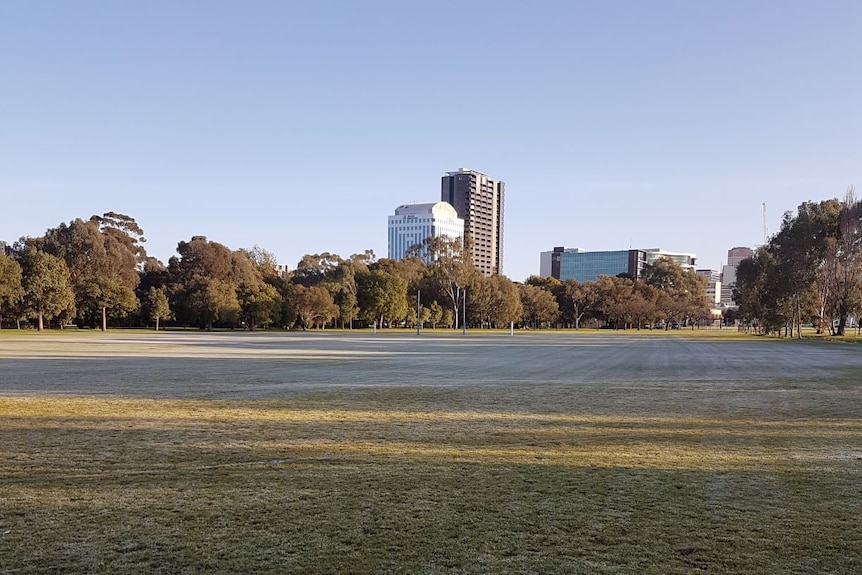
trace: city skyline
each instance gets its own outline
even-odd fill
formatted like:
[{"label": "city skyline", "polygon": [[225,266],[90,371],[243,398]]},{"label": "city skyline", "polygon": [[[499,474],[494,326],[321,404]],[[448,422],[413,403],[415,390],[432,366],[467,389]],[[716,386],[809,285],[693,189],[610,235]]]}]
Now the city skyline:
[{"label": "city skyline", "polygon": [[[458,166],[472,166],[507,183],[503,274],[518,282],[538,272],[536,254],[558,244],[596,251],[608,247],[679,246],[697,253],[699,266],[721,269],[728,247],[763,244],[763,203],[769,233],[779,230],[782,214],[803,202],[842,197],[848,185],[862,183],[862,115],[854,25],[862,19],[862,4],[851,0],[690,3],[677,1],[598,3],[568,2],[439,2],[425,7],[373,0],[361,6],[330,0],[300,5],[262,0],[179,4],[156,0],[145,4],[54,3],[49,10],[29,2],[0,5],[0,75],[5,79],[0,118],[0,239],[12,242],[77,218],[115,211],[133,215],[146,232],[148,253],[166,262],[180,242],[201,234],[235,249],[260,245],[292,267],[307,253],[386,253],[386,234],[379,219],[401,203],[437,199],[441,174]],[[451,15],[493,29],[495,39],[458,32]]]}]

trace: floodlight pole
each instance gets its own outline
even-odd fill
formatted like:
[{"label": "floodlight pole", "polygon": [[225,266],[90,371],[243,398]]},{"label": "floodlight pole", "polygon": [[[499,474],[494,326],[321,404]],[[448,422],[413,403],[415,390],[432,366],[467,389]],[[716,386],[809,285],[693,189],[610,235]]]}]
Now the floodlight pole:
[{"label": "floodlight pole", "polygon": [[420,335],[420,330],[421,326],[420,319],[420,309],[421,311],[420,302],[420,290],[417,290],[417,296],[416,319],[416,336]]}]

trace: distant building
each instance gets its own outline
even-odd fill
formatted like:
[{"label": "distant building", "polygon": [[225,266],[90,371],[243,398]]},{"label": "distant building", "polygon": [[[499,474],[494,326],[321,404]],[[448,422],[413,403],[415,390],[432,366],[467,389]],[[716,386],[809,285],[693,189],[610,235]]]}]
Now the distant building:
[{"label": "distant building", "polygon": [[[464,230],[464,221],[460,219],[454,207],[445,201],[436,203],[408,204],[397,207],[394,215],[388,217],[388,258],[396,260],[403,259],[408,250],[414,246],[423,244],[426,238],[445,236],[455,239],[463,240]],[[430,264],[431,257],[424,253],[423,259]]]},{"label": "distant building", "polygon": [[728,250],[728,265],[735,267],[743,260],[754,256],[754,250],[748,247],[735,247]]},{"label": "distant building", "polygon": [[485,276],[502,274],[503,266],[503,244],[505,185],[503,181],[495,181],[485,174],[460,167],[459,171],[446,173],[441,180],[441,200],[452,205],[460,218],[464,220],[464,235],[468,236],[472,245],[472,257],[476,268]]},{"label": "distant building", "polygon": [[754,256],[754,252],[751,248],[745,247],[735,247],[728,250],[728,257],[727,264],[722,267],[722,289],[720,301],[723,306],[734,306],[736,305],[732,298],[732,291],[736,283],[736,274],[738,265],[743,260]]},{"label": "distant building", "polygon": [[275,264],[275,272],[278,277],[285,279],[290,275],[294,268],[292,266],[285,264]]},{"label": "distant building", "polygon": [[636,279],[642,278],[645,265],[653,263],[660,258],[667,257],[686,269],[694,269],[696,258],[694,254],[670,252],[657,248],[636,250],[588,251],[577,248],[556,247],[552,250],[540,253],[540,276],[553,277],[562,281],[573,279],[583,283],[596,281],[599,276],[614,276],[626,274]]},{"label": "distant building", "polygon": [[657,248],[643,250],[646,254],[646,263],[652,264],[657,260],[661,258],[669,258],[684,269],[695,269],[696,255],[692,253],[682,253],[670,252]]},{"label": "distant building", "polygon": [[722,275],[718,270],[705,269],[696,270],[696,273],[707,278],[706,294],[711,304],[717,306],[721,303],[722,287]]},{"label": "distant building", "polygon": [[556,247],[551,251],[540,253],[540,275],[546,277],[553,277],[562,281],[573,278],[579,282],[588,282],[595,281],[600,276],[616,276],[620,274],[628,274],[636,278],[641,277],[646,260],[646,254],[641,250],[588,251],[577,248]]}]

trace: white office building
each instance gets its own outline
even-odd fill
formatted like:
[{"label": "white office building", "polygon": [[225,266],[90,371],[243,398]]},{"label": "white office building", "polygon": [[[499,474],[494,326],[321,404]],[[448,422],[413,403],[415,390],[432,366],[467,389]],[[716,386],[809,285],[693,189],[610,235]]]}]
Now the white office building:
[{"label": "white office building", "polygon": [[[413,204],[406,204],[396,208],[395,214],[388,217],[388,258],[395,260],[403,259],[410,248],[417,245],[422,245],[426,238],[445,236],[463,241],[464,227],[464,220],[458,217],[456,210],[451,204],[442,201],[435,203]],[[428,264],[432,258],[427,254],[423,254],[423,258]]]},{"label": "white office building", "polygon": [[721,304],[722,282],[722,276],[719,271],[710,269],[700,269],[695,271],[699,275],[703,276],[707,279],[706,294],[712,306],[717,307]]}]

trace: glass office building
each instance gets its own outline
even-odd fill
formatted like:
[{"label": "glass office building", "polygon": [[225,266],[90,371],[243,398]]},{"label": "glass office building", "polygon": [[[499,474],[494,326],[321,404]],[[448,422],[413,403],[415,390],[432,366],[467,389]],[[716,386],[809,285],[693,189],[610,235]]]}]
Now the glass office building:
[{"label": "glass office building", "polygon": [[540,276],[553,277],[563,281],[573,278],[579,282],[594,282],[601,276],[617,276],[623,273],[638,279],[643,276],[644,266],[666,256],[685,268],[694,268],[695,254],[669,252],[660,249],[600,251],[587,251],[576,248],[555,247],[552,251],[540,253]]},{"label": "glass office building", "polygon": [[629,251],[625,250],[615,251],[583,252],[579,253],[565,253],[560,262],[560,280],[573,278],[580,282],[587,282],[596,281],[600,275],[614,276],[624,273],[629,273]]}]

